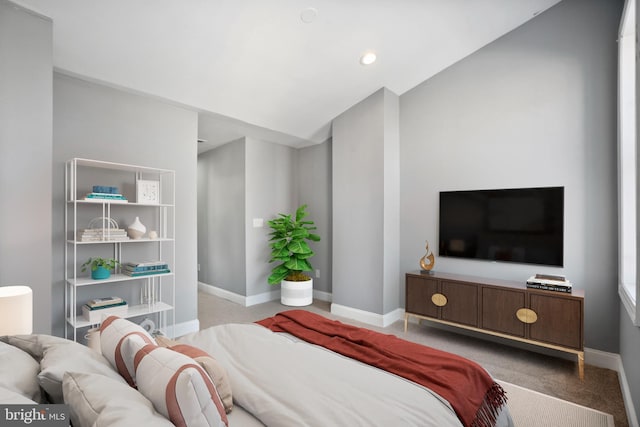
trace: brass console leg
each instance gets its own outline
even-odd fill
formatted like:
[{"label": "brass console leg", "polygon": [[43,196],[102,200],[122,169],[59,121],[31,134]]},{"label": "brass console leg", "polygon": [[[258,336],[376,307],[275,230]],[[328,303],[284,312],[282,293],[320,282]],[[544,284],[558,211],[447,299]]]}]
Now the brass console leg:
[{"label": "brass console leg", "polygon": [[404,332],[406,333],[408,329],[408,314],[405,314],[404,319]]},{"label": "brass console leg", "polygon": [[584,352],[580,352],[579,354],[578,352],[578,362],[579,372],[579,376],[581,380],[584,380]]}]

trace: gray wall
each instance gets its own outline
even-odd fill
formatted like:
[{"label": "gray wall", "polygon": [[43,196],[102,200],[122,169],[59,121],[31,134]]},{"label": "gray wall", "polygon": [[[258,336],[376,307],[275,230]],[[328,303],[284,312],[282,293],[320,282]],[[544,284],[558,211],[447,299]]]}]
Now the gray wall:
[{"label": "gray wall", "polygon": [[30,286],[33,292],[33,330],[37,333],[51,333],[51,286],[52,248],[51,244],[52,228],[51,205],[52,145],[52,22],[5,0],[0,0],[0,239],[0,286],[22,284]]},{"label": "gray wall", "polygon": [[332,151],[332,143],[330,139],[322,144],[315,145],[297,150],[297,158],[295,163],[296,185],[297,183],[296,194],[297,205],[308,204],[307,212],[309,213],[308,219],[313,220],[317,228],[316,232],[321,238],[321,242],[309,242],[310,246],[316,254],[311,260],[314,270],[320,270],[320,277],[315,277],[315,271],[313,272],[314,290],[330,294],[332,290],[332,266],[331,259],[332,237],[332,195],[331,191],[332,183],[332,169],[331,165]]},{"label": "gray wall", "polygon": [[397,96],[386,89],[380,89],[333,120],[333,150],[332,159],[333,181],[333,238],[332,277],[333,303],[378,314],[385,314],[399,305],[398,235],[398,152],[397,121],[398,115]]},{"label": "gray wall", "polygon": [[[277,288],[267,283],[267,279],[274,264],[268,264],[270,258],[269,237],[270,230],[266,221],[275,217],[279,213],[295,213],[296,205],[294,194],[294,169],[295,149],[281,145],[246,137],[246,190],[245,194],[246,212],[245,218],[246,240],[246,272],[247,280],[246,287],[248,296],[261,294],[269,292]],[[253,218],[264,218],[264,227],[260,228],[253,227]]]},{"label": "gray wall", "polygon": [[612,352],[618,352],[618,336],[616,174],[616,37],[622,2],[605,0],[565,0],[522,26],[401,96],[401,271],[417,270],[426,238],[436,249],[438,236],[438,191],[448,190],[554,186],[565,186],[565,268],[450,259],[436,256],[435,270],[523,281],[534,273],[564,273],[579,288],[585,289],[585,344],[589,347]]},{"label": "gray wall", "polygon": [[634,326],[626,310],[622,309],[620,312],[620,353],[625,372],[626,380],[629,386],[636,415],[640,414],[640,363],[637,362],[640,355],[640,327]]},{"label": "gray wall", "polygon": [[[314,220],[322,239],[319,243],[309,243],[317,254],[312,260],[313,269],[320,269],[320,278],[314,278],[314,290],[331,294],[331,142],[327,142],[309,147],[298,149],[247,137],[200,154],[198,164],[198,183],[199,215],[198,245],[200,268],[199,281],[240,295],[249,297],[267,294],[280,288],[267,285],[267,278],[274,265],[268,262],[270,257],[268,220],[275,218],[280,213],[294,214],[297,207],[302,204],[308,204],[309,219]],[[264,227],[254,227],[253,219],[263,219]]]},{"label": "gray wall", "polygon": [[[200,280],[204,283],[247,297],[266,294],[279,288],[268,285],[267,278],[273,265],[269,264],[270,253],[267,221],[280,213],[290,213],[296,210],[294,187],[295,178],[294,167],[296,150],[290,147],[246,137],[201,154],[198,163],[203,184],[198,187],[200,206],[200,222],[203,226],[198,232],[201,269]],[[253,219],[264,219],[263,227],[253,227]]]},{"label": "gray wall", "polygon": [[[626,310],[621,305],[619,322],[620,334],[620,347],[619,351],[623,364],[627,381],[629,385],[636,414],[640,416],[640,363],[637,362],[640,357],[640,327],[634,326]],[[636,66],[636,97],[640,96],[640,67]],[[636,5],[636,33],[637,31],[637,24],[640,23],[640,8]],[[637,118],[636,123],[640,123],[640,109],[636,110]],[[636,298],[637,304],[640,298]],[[637,218],[640,220],[640,213]]]},{"label": "gray wall", "polygon": [[196,172],[197,160],[197,113],[155,100],[58,74],[54,74],[53,85],[54,102],[53,131],[53,243],[54,250],[53,263],[54,284],[52,305],[55,333],[61,334],[63,330],[63,302],[64,202],[64,161],[74,157],[78,157],[176,170],[176,263],[174,267],[176,288],[176,323],[197,321],[197,278],[196,273],[197,253],[197,200],[196,196],[197,178]]},{"label": "gray wall", "polygon": [[198,156],[198,262],[200,266],[198,280],[204,283],[220,287],[240,295],[246,295],[245,214],[245,140],[242,138],[206,152]]}]

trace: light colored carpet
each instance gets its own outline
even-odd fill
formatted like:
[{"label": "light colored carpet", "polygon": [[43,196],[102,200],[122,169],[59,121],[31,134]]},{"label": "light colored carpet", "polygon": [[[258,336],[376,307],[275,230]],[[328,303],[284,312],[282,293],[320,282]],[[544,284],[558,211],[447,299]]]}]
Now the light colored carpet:
[{"label": "light colored carpet", "polygon": [[507,393],[509,410],[513,419],[515,427],[614,427],[614,420],[612,415],[527,389],[504,381],[498,381],[503,387]]}]

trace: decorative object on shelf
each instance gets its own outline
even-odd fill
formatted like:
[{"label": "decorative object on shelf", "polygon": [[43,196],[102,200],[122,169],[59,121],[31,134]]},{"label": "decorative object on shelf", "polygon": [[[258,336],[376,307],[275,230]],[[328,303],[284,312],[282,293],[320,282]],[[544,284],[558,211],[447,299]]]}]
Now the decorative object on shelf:
[{"label": "decorative object on shelf", "polygon": [[31,334],[33,321],[32,314],[32,305],[33,295],[31,287],[21,285],[15,286],[0,286],[0,336],[9,335],[14,335]]},{"label": "decorative object on shelf", "polygon": [[424,256],[420,260],[421,273],[432,274],[432,270],[435,264],[435,258],[433,253],[429,247],[428,241],[426,241],[426,252]]},{"label": "decorative object on shelf", "polygon": [[146,226],[145,226],[140,222],[139,217],[136,217],[134,222],[130,225],[129,226],[127,231],[130,238],[135,240],[139,239],[145,234],[146,230]]},{"label": "decorative object on shelf", "polygon": [[537,274],[529,278],[526,283],[527,288],[537,289],[550,291],[568,293],[572,293],[572,283],[563,276],[543,274]]},{"label": "decorative object on shelf", "polygon": [[160,185],[159,181],[147,180],[137,180],[136,184],[137,194],[137,203],[146,204],[159,204],[160,198]]},{"label": "decorative object on shelf", "polygon": [[140,324],[141,327],[151,334],[156,328],[155,324],[151,319],[147,318],[145,318]]},{"label": "decorative object on shelf", "polygon": [[273,231],[270,234],[271,258],[269,262],[279,261],[281,263],[273,268],[268,280],[269,284],[273,285],[281,283],[281,303],[287,305],[300,306],[312,304],[313,295],[312,278],[303,273],[314,269],[308,261],[314,254],[305,240],[320,241],[320,236],[310,232],[317,229],[313,221],[303,220],[307,215],[306,209],[307,205],[302,205],[296,210],[295,219],[289,214],[280,214],[274,219],[267,222]]},{"label": "decorative object on shelf", "polygon": [[129,276],[134,277],[153,275],[170,273],[170,270],[168,264],[162,261],[151,261],[142,263],[138,262],[127,262],[122,265],[122,273]]},{"label": "decorative object on shelf", "polygon": [[82,242],[114,241],[118,241],[129,240],[126,230],[118,228],[118,222],[109,217],[95,217],[89,223],[88,228],[81,231],[78,236],[78,240]]},{"label": "decorative object on shelf", "polygon": [[157,239],[158,237],[158,235],[156,231],[155,230],[151,230],[150,232],[149,230],[148,237],[150,239]]},{"label": "decorative object on shelf", "polygon": [[123,195],[119,193],[117,187],[109,186],[94,185],[91,193],[87,194],[84,199],[86,201],[98,202],[102,203],[106,201],[113,203],[128,203],[128,201]]},{"label": "decorative object on shelf", "polygon": [[88,229],[114,229],[112,230],[118,229],[118,225],[117,221],[112,218],[108,217],[96,217],[91,220],[88,225]]},{"label": "decorative object on shelf", "polygon": [[91,267],[91,275],[92,279],[96,280],[100,280],[109,278],[111,274],[111,270],[115,268],[119,263],[116,259],[112,258],[90,257],[82,266],[81,272],[86,271],[87,267]]}]

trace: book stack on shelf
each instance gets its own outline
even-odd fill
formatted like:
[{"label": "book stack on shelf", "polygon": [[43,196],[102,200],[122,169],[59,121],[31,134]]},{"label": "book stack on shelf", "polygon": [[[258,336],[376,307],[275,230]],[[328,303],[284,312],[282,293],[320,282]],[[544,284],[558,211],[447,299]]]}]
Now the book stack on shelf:
[{"label": "book stack on shelf", "polygon": [[93,186],[93,191],[85,196],[84,201],[90,201],[103,202],[107,200],[112,203],[128,203],[128,201],[123,195],[119,193],[117,187],[107,186]]},{"label": "book stack on shelf", "polygon": [[98,323],[102,321],[103,316],[116,315],[121,315],[126,314],[128,307],[126,301],[119,297],[114,296],[110,297],[92,299],[82,306],[83,317],[88,321],[92,323]]},{"label": "book stack on shelf", "polygon": [[118,228],[115,229],[111,228],[91,228],[89,229],[84,229],[79,233],[78,240],[82,242],[114,241],[122,241],[130,239],[127,234],[126,230]]},{"label": "book stack on shelf", "polygon": [[122,264],[122,273],[132,277],[136,277],[160,274],[170,273],[169,267],[167,263],[163,261],[148,261],[146,262],[128,262]]},{"label": "book stack on shelf", "polygon": [[572,292],[572,283],[566,279],[565,276],[540,274],[537,274],[529,278],[526,283],[527,288],[537,289],[557,292],[570,293]]}]

